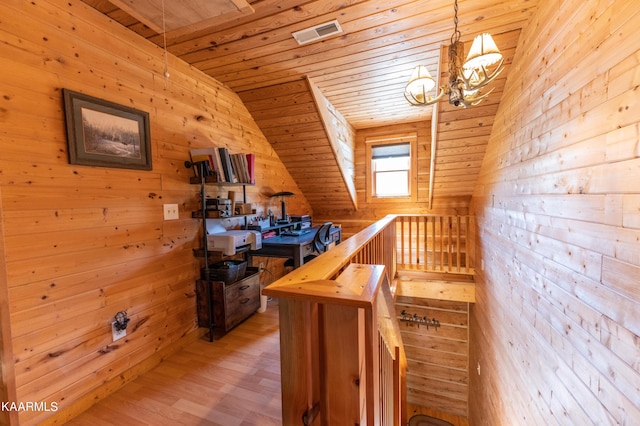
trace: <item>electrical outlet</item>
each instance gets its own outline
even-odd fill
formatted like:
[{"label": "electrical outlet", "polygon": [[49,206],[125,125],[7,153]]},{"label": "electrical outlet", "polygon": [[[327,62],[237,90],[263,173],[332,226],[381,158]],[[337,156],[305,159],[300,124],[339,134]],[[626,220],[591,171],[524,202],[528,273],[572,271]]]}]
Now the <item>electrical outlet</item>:
[{"label": "electrical outlet", "polygon": [[175,220],[179,219],[178,204],[165,204],[163,205],[164,211],[164,219],[167,220]]},{"label": "electrical outlet", "polygon": [[115,325],[116,325],[116,321],[112,322],[112,332],[113,340],[114,342],[126,336],[126,329],[122,330],[118,330]]},{"label": "electrical outlet", "polygon": [[260,262],[259,265],[259,271],[263,271],[264,269],[264,262]]}]

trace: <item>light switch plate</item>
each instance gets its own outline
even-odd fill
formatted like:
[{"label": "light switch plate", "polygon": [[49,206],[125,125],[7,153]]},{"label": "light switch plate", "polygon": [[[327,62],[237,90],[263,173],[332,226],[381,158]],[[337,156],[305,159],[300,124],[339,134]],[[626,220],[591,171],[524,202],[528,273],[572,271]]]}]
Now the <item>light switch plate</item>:
[{"label": "light switch plate", "polygon": [[165,204],[163,205],[164,209],[164,219],[167,220],[175,220],[179,219],[178,204]]}]

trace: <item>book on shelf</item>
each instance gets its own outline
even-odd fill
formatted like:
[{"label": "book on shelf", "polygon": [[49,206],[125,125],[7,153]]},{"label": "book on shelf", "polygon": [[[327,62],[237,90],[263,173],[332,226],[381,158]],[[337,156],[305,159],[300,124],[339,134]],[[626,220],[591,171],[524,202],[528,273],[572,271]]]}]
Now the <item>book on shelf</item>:
[{"label": "book on shelf", "polygon": [[[191,162],[194,164],[193,167],[195,175],[199,177],[201,172],[206,176],[218,176],[218,168],[215,163],[214,154],[214,149],[210,148],[202,148],[200,149],[194,149],[190,151]],[[202,167],[196,164],[202,164]]]},{"label": "book on shelf", "polygon": [[253,184],[255,184],[255,154],[251,153],[248,154],[246,154],[247,166],[248,180],[249,178],[248,183]]},{"label": "book on shelf", "polygon": [[[201,170],[202,170],[205,176],[214,176],[217,182],[226,183],[238,183],[255,184],[255,154],[251,153],[244,153],[230,154],[227,148],[220,147],[218,148],[209,148],[191,149],[190,154],[195,174],[198,178]],[[203,168],[199,164],[204,166]]]},{"label": "book on shelf", "polygon": [[246,154],[239,154],[239,162],[241,166],[243,173],[243,181],[246,183],[251,183],[250,178],[248,172],[247,161]]},{"label": "book on shelf", "polygon": [[238,178],[238,181],[242,183],[249,183],[245,165],[244,164],[243,159],[245,158],[245,154],[233,154],[232,156],[234,169]]},{"label": "book on shelf", "polygon": [[237,182],[233,169],[229,153],[227,148],[221,147],[218,150],[220,158],[222,165],[222,170],[224,171],[225,181],[231,183]]},{"label": "book on shelf", "polygon": [[238,182],[242,182],[242,173],[238,163],[238,155],[236,154],[231,154],[230,157],[231,162],[234,172],[235,177]]},{"label": "book on shelf", "polygon": [[218,182],[226,182],[224,175],[222,171],[222,165],[219,152],[216,148],[212,148],[213,155],[212,155],[216,168],[217,172]]}]

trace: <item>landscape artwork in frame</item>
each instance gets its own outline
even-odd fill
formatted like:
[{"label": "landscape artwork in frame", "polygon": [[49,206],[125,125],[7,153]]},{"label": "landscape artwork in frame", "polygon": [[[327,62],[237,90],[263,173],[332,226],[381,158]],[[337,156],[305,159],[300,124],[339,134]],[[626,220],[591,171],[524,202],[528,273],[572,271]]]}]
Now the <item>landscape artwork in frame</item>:
[{"label": "landscape artwork in frame", "polygon": [[63,93],[69,157],[69,162],[73,164],[145,170],[152,170],[148,113],[63,88]]}]

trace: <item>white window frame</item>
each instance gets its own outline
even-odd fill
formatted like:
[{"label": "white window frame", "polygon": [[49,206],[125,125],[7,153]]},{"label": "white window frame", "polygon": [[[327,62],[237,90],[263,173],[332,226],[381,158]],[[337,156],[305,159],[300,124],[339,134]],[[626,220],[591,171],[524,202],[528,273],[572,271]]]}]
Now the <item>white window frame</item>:
[{"label": "white window frame", "polygon": [[[396,202],[400,201],[413,202],[417,201],[417,134],[411,133],[409,134],[390,135],[383,137],[368,138],[365,140],[366,164],[366,190],[367,202]],[[408,143],[410,147],[410,154],[408,184],[409,194],[406,196],[379,196],[375,195],[375,173],[373,166],[373,148],[378,146],[403,144]]]}]

